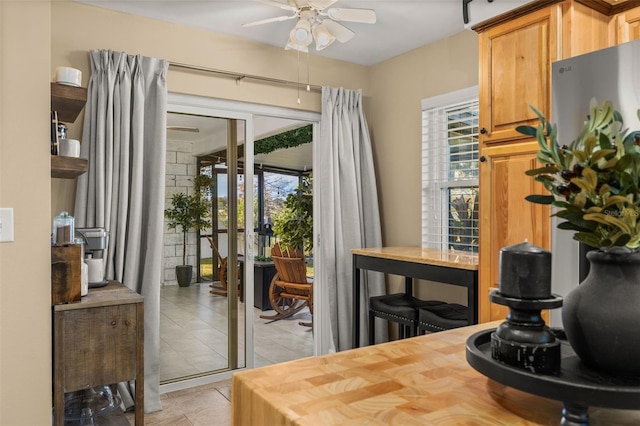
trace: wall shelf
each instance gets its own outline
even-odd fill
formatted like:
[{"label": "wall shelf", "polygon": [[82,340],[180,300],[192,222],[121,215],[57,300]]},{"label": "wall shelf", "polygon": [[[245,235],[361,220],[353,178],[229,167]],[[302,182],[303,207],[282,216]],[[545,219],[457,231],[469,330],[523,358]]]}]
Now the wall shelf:
[{"label": "wall shelf", "polygon": [[[77,87],[55,83],[51,83],[51,111],[58,111],[58,118],[60,122],[74,122],[86,104],[87,96],[87,89],[82,87]],[[69,179],[74,178],[84,173],[88,170],[88,160],[80,158],[67,157],[51,155],[51,177]]]},{"label": "wall shelf", "polygon": [[77,118],[86,103],[87,97],[87,88],[70,86],[57,83],[51,83],[51,111],[58,111],[58,117],[59,121],[73,123]]},{"label": "wall shelf", "polygon": [[77,158],[51,155],[51,177],[56,178],[74,178],[84,173],[88,170],[88,160],[81,158]]}]

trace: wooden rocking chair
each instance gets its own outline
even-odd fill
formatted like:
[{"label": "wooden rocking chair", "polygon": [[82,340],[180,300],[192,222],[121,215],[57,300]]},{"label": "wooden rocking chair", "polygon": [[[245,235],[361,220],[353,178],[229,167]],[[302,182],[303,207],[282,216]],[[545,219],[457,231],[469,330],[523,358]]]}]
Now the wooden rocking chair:
[{"label": "wooden rocking chair", "polygon": [[[210,284],[210,293],[215,295],[224,296],[226,297],[228,292],[228,284],[227,279],[228,271],[227,265],[228,261],[228,257],[222,257],[216,245],[211,237],[207,236],[210,246],[218,258],[219,262],[219,271],[220,285]],[[238,269],[238,278],[240,278],[240,272]]]},{"label": "wooden rocking chair", "polygon": [[[313,285],[312,280],[307,279],[306,272],[306,265],[303,253],[298,250],[282,250],[278,242],[271,250],[271,255],[276,269],[276,273],[271,282],[269,290],[269,298],[272,308],[276,311],[276,315],[260,315],[260,318],[266,319],[277,320],[289,317],[300,311],[307,305],[313,316]],[[300,325],[311,326],[312,323],[299,322]]]}]

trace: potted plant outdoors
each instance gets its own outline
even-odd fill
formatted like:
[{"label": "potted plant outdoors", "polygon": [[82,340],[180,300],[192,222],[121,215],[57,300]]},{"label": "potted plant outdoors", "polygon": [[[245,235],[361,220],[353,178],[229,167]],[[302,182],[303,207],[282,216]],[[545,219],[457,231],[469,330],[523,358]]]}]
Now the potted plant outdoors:
[{"label": "potted plant outdoors", "polygon": [[580,359],[593,368],[611,373],[640,374],[640,333],[636,327],[640,322],[640,256],[640,132],[626,130],[620,114],[609,101],[600,104],[592,98],[588,118],[576,139],[568,145],[561,145],[557,139],[557,126],[550,123],[540,112],[533,108],[541,123],[536,127],[521,126],[516,129],[522,134],[536,137],[539,147],[537,158],[544,166],[526,172],[544,185],[551,195],[531,195],[526,198],[530,202],[553,205],[556,209],[554,215],[564,220],[557,228],[573,231],[575,239],[597,249],[587,254],[591,267],[585,280],[568,294],[563,302],[562,317],[567,338]]},{"label": "potted plant outdoors", "polygon": [[311,253],[313,246],[313,202],[312,175],[302,177],[300,183],[294,192],[288,195],[284,203],[285,208],[282,213],[275,217],[273,227],[274,234],[280,238],[280,245],[283,249],[288,250],[302,249],[307,253]]},{"label": "potted plant outdoors", "polygon": [[182,264],[175,267],[177,280],[180,287],[187,287],[190,285],[193,273],[192,265],[187,265],[187,233],[192,230],[200,231],[209,228],[210,224],[207,219],[210,214],[210,204],[204,195],[202,189],[210,185],[212,179],[205,175],[199,175],[194,180],[194,194],[190,195],[179,193],[173,195],[171,203],[171,208],[165,210],[165,217],[169,220],[167,224],[168,229],[175,229],[179,226],[183,235],[183,243]]}]

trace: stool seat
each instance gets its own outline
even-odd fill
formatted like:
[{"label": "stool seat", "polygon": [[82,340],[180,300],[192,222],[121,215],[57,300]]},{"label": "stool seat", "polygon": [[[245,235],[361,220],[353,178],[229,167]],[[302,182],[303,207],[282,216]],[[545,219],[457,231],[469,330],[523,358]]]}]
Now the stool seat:
[{"label": "stool seat", "polygon": [[469,325],[468,316],[468,308],[463,305],[452,303],[445,303],[434,306],[423,306],[418,309],[418,330],[436,332],[457,328]]},{"label": "stool seat", "polygon": [[446,303],[441,301],[427,300],[422,300],[403,293],[394,294],[370,297],[369,302],[369,345],[374,344],[375,328],[375,317],[398,323],[400,328],[400,337],[404,339],[407,330],[409,337],[417,335],[418,309],[422,307],[429,308],[433,308]]}]

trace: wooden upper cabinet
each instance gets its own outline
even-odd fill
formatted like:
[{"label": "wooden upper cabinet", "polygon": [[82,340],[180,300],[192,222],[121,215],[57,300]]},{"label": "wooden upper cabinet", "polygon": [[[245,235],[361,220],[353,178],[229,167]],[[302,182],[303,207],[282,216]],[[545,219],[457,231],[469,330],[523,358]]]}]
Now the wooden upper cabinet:
[{"label": "wooden upper cabinet", "polygon": [[475,26],[474,30],[478,32],[479,54],[480,149],[479,206],[480,210],[479,237],[479,322],[504,319],[507,310],[503,307],[489,302],[489,292],[499,285],[499,254],[503,247],[523,242],[525,238],[531,243],[550,250],[550,211],[548,207],[530,203],[524,200],[526,195],[546,193],[542,186],[524,172],[540,165],[536,161],[537,143],[516,132],[516,127],[525,124],[537,126],[539,120],[529,106],[534,107],[551,120],[551,66],[554,61],[608,47],[611,43],[611,23],[614,16],[621,34],[627,34],[629,39],[640,37],[640,7],[634,9],[624,0],[539,0]]},{"label": "wooden upper cabinet", "polygon": [[594,9],[596,5],[592,3],[586,5],[578,1],[564,1],[561,6],[562,18],[561,25],[562,31],[561,35],[560,52],[557,59],[564,59],[588,53],[597,50],[609,47],[609,24],[610,20],[609,11],[606,7],[602,7]]},{"label": "wooden upper cabinet", "polygon": [[635,40],[640,39],[640,7],[635,8],[615,15],[612,20],[613,30],[613,44],[619,44]]},{"label": "wooden upper cabinet", "polygon": [[479,33],[480,81],[480,115],[481,141],[483,145],[501,142],[509,142],[523,138],[515,129],[519,125],[527,124],[534,125],[537,121],[536,115],[529,106],[533,106],[547,116],[550,112],[550,94],[551,84],[550,65],[557,57],[558,30],[557,6],[552,6],[502,24]]}]

